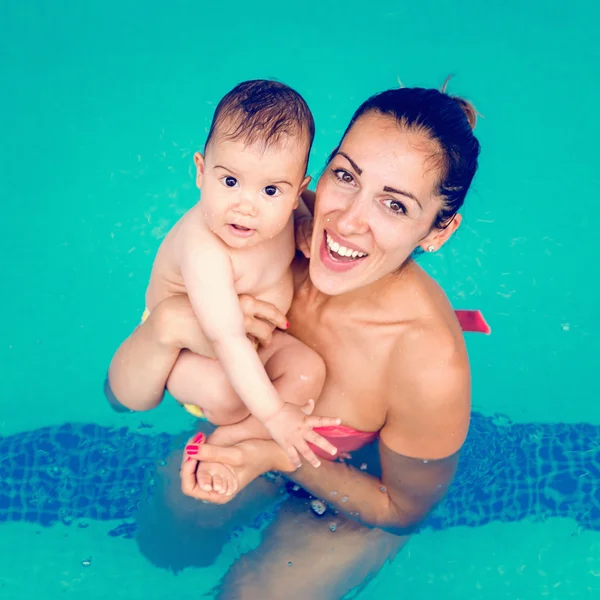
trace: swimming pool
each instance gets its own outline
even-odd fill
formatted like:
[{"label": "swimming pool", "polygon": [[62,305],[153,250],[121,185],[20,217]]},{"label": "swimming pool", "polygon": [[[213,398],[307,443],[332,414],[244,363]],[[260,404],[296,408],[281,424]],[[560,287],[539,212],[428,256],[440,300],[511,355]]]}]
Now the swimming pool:
[{"label": "swimming pool", "polygon": [[160,240],[179,215],[197,200],[190,169],[192,153],[202,145],[215,103],[235,82],[252,77],[278,77],[303,93],[316,116],[317,133],[309,171],[316,176],[356,106],[371,93],[397,84],[434,86],[456,72],[450,90],[473,100],[484,117],[476,128],[483,147],[480,171],[466,205],[464,228],[444,250],[422,262],[440,281],[457,308],[481,308],[493,329],[492,336],[468,337],[474,388],[474,417],[459,474],[448,497],[424,530],[372,583],[362,597],[408,597],[482,598],[593,597],[600,589],[600,406],[594,378],[598,364],[600,321],[592,305],[598,286],[590,258],[595,250],[595,144],[600,122],[593,102],[598,96],[598,6],[592,3],[505,2],[493,8],[470,0],[427,5],[380,2],[369,11],[355,0],[334,7],[312,1],[290,9],[270,1],[251,7],[235,2],[224,13],[217,6],[175,0],[169,4],[121,2],[88,5],[62,0],[49,4],[37,0],[0,8],[3,137],[0,184],[7,218],[0,244],[3,285],[0,355],[4,383],[0,409],[0,598],[58,597],[151,599],[198,596],[212,587],[236,553],[256,542],[260,521],[232,534],[231,543],[213,567],[172,573],[149,564],[133,542],[136,508],[152,484],[154,469],[175,437],[194,423],[171,402],[145,415],[117,415],[108,409],[101,391],[106,368],[115,347],[138,321],[151,262]]}]

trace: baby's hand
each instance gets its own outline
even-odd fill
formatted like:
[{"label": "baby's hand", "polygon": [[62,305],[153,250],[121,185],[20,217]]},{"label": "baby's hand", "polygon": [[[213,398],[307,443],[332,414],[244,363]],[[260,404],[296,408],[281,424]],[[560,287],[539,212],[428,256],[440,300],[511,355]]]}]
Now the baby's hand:
[{"label": "baby's hand", "polygon": [[310,399],[305,408],[286,402],[279,411],[266,420],[264,424],[273,438],[286,452],[293,465],[297,468],[301,466],[299,453],[305,457],[314,467],[320,466],[320,461],[308,445],[308,441],[332,455],[337,454],[337,448],[311,428],[339,425],[341,421],[337,418],[323,417],[314,417],[310,415],[314,407],[314,402]]}]

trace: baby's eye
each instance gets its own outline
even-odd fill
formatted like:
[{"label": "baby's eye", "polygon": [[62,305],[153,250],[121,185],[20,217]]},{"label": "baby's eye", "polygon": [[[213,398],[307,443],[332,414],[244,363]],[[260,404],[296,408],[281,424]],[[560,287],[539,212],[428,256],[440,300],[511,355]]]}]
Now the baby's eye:
[{"label": "baby's eye", "polygon": [[394,213],[399,214],[405,214],[406,210],[405,206],[399,201],[395,199],[388,199],[384,201],[384,205]]},{"label": "baby's eye", "polygon": [[265,187],[263,191],[267,195],[271,197],[275,197],[281,194],[281,191],[276,186],[270,185]]},{"label": "baby's eye", "polygon": [[232,188],[238,186],[239,184],[238,180],[234,177],[230,176],[226,176],[222,178],[221,177],[221,182],[226,186]]},{"label": "baby's eye", "polygon": [[342,169],[334,169],[333,172],[336,178],[340,181],[346,183],[350,183],[350,184],[354,182],[354,179],[352,175],[348,172]]}]

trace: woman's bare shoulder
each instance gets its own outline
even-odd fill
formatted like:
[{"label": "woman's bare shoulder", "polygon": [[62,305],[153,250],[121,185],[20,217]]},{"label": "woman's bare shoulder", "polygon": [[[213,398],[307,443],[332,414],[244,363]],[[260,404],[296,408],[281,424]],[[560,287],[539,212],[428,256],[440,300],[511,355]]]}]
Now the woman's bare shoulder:
[{"label": "woman's bare shoulder", "polygon": [[462,444],[468,430],[471,391],[469,363],[463,336],[451,306],[442,290],[428,276],[419,274],[412,282],[413,287],[411,296],[418,305],[408,309],[411,316],[405,323],[394,344],[387,368],[388,414],[382,436],[388,446],[404,455],[426,458],[442,458],[456,452]]}]

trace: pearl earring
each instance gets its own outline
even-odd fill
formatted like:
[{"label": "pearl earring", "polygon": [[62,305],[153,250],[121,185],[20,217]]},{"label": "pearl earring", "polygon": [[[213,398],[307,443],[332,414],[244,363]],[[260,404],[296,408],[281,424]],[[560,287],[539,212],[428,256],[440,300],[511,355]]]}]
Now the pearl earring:
[{"label": "pearl earring", "polygon": [[435,246],[431,245],[427,248],[428,253],[429,252],[434,252],[435,250]]}]

